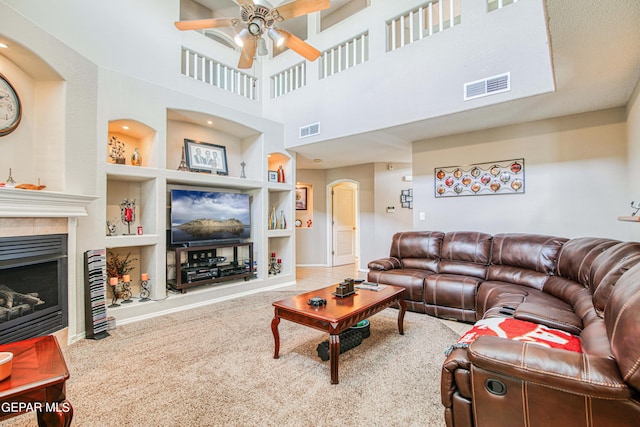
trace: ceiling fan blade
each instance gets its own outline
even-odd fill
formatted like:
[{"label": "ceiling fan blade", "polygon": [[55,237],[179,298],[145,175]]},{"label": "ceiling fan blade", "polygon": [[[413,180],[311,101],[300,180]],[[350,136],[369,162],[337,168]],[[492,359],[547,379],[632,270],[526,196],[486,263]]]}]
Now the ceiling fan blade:
[{"label": "ceiling fan blade", "polygon": [[307,14],[326,9],[330,7],[330,0],[295,0],[274,8],[272,14],[279,16],[283,20],[288,19]]},{"label": "ceiling fan blade", "polygon": [[238,4],[241,6],[253,6],[254,4],[253,0],[235,0],[237,4]]},{"label": "ceiling fan blade", "polygon": [[322,54],[317,49],[307,43],[291,33],[285,30],[277,28],[279,29],[274,29],[285,38],[285,45],[289,48],[305,58],[310,61],[315,61]]},{"label": "ceiling fan blade", "polygon": [[239,62],[238,68],[243,69],[247,69],[252,67],[255,55],[257,48],[257,41],[256,37],[251,36],[243,39],[243,45]]},{"label": "ceiling fan blade", "polygon": [[213,18],[209,19],[205,19],[191,20],[181,21],[175,22],[175,26],[180,30],[195,30],[211,28],[228,27],[234,26],[238,23],[238,19],[226,18]]}]

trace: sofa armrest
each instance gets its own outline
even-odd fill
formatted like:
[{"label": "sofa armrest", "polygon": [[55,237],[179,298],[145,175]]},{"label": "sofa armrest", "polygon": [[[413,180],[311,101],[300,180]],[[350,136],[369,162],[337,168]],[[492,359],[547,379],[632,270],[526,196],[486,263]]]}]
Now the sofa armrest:
[{"label": "sofa armrest", "polygon": [[595,398],[608,399],[628,398],[632,396],[631,390],[621,377],[615,361],[610,358],[594,356],[583,353],[544,347],[539,345],[489,336],[480,336],[468,348],[468,357],[471,364],[487,371],[567,392]]},{"label": "sofa armrest", "polygon": [[[470,381],[470,364],[467,355],[467,349],[459,348],[451,351],[448,355],[442,367],[441,380],[441,400],[443,405],[447,408],[453,407],[453,396],[457,391],[467,398],[471,398],[471,393],[469,389]],[[460,378],[461,375],[465,378]]]},{"label": "sofa armrest", "polygon": [[386,270],[397,269],[401,268],[401,261],[394,257],[387,257],[375,260],[368,263],[368,268],[371,270]]}]

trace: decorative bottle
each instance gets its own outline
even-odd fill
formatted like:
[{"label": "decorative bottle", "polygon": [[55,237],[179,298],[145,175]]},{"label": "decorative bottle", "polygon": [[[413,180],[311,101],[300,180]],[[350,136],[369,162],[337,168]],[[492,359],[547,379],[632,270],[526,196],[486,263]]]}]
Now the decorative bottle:
[{"label": "decorative bottle", "polygon": [[134,152],[131,157],[131,164],[134,166],[141,166],[142,162],[142,159],[138,148],[136,148],[135,147]]},{"label": "decorative bottle", "polygon": [[281,211],[279,224],[279,228],[282,229],[286,229],[286,220],[283,209]]}]

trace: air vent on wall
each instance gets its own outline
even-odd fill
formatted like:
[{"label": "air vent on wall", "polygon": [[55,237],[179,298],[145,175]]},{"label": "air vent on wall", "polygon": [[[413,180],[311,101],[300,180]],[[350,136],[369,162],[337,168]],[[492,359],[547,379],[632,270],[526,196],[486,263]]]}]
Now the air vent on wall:
[{"label": "air vent on wall", "polygon": [[510,91],[510,73],[503,74],[464,84],[464,101],[503,92]]},{"label": "air vent on wall", "polygon": [[299,138],[304,138],[312,136],[317,135],[320,133],[320,125],[319,123],[315,123],[313,124],[312,124],[300,127],[299,132]]}]

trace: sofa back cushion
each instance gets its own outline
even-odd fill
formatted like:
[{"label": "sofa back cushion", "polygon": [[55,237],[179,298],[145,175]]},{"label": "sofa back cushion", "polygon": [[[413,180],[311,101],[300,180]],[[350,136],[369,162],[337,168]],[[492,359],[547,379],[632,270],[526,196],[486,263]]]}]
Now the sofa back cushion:
[{"label": "sofa back cushion", "polygon": [[486,277],[487,268],[491,258],[491,250],[492,236],[488,234],[479,232],[459,231],[446,233],[442,243],[441,260],[438,266],[438,273],[466,275],[482,278]]},{"label": "sofa back cushion", "polygon": [[620,242],[616,240],[602,238],[584,237],[572,239],[566,242],[562,247],[558,256],[558,260],[555,274],[561,277],[573,280],[587,287],[591,286],[592,273],[594,269],[592,268],[594,260],[606,250]]},{"label": "sofa back cushion", "polygon": [[444,233],[435,231],[411,231],[396,233],[393,237],[390,252],[390,256],[398,259],[401,261],[403,268],[409,268],[424,269],[433,271],[437,271],[437,263],[440,258],[442,243],[444,237]]},{"label": "sofa back cushion", "polygon": [[637,390],[640,390],[640,335],[639,331],[640,319],[640,264],[637,264],[621,276],[612,292],[604,313],[604,319],[612,351],[622,376],[625,381]]},{"label": "sofa back cushion", "polygon": [[548,276],[552,275],[555,269],[560,249],[568,239],[558,237],[532,234],[514,234],[498,234],[493,237],[491,263],[488,273],[488,280],[508,282],[528,286],[541,290]]},{"label": "sofa back cushion", "polygon": [[593,303],[597,313],[602,315],[614,287],[621,276],[632,267],[640,262],[640,243],[632,242],[620,242],[615,245],[602,252],[594,261],[592,265],[592,272],[590,282],[590,287],[593,294]]}]

